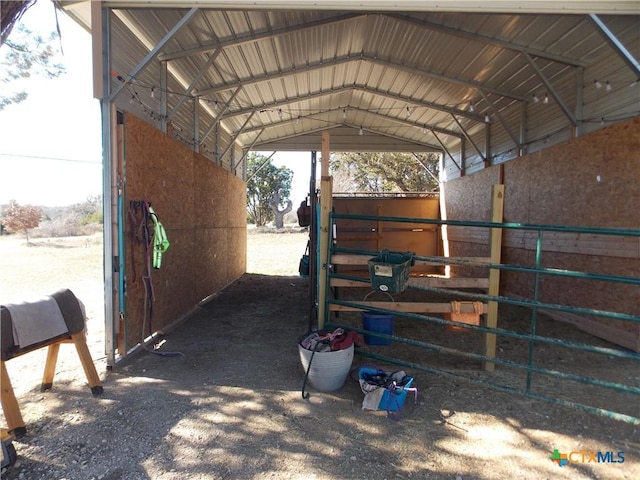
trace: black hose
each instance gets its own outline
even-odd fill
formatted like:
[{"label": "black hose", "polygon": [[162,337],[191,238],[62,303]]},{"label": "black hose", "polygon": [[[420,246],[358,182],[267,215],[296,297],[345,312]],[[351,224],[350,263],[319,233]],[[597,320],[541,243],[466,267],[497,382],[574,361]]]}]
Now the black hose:
[{"label": "black hose", "polygon": [[313,359],[318,347],[323,343],[321,342],[316,342],[316,343],[312,352],[307,369],[305,375],[302,387],[302,398],[306,400],[309,396],[309,394],[305,394],[306,385],[311,366]]}]

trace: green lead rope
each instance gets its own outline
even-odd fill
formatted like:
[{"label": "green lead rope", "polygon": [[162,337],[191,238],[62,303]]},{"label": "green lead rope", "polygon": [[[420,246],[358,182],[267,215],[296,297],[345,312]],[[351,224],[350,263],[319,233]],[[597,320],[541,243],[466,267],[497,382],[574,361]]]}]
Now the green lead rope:
[{"label": "green lead rope", "polygon": [[152,263],[154,269],[160,269],[162,262],[162,256],[170,246],[164,226],[162,224],[158,219],[157,215],[151,206],[149,209],[149,213],[154,225],[154,243]]}]

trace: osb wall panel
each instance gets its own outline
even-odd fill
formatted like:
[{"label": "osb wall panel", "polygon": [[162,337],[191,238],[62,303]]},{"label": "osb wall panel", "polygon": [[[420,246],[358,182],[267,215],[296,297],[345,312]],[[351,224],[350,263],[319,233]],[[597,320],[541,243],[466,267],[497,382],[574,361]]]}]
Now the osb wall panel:
[{"label": "osb wall panel", "polygon": [[[622,123],[506,163],[501,167],[493,167],[474,175],[449,182],[443,188],[448,219],[485,220],[489,218],[491,185],[499,180],[499,168],[503,168],[505,191],[505,222],[633,229],[640,229],[640,134],[640,118]],[[640,241],[636,238],[618,238],[605,235],[547,232],[543,234],[542,262],[545,267],[640,278]],[[640,315],[640,292],[637,286],[607,284],[591,281],[542,276],[540,288],[541,301]],[[555,317],[570,321],[592,333],[636,351],[640,351],[640,325],[600,318],[588,318],[554,312]],[[502,263],[534,266],[537,232],[504,230]],[[459,229],[452,234],[451,255],[472,252],[481,256],[488,253],[488,234],[484,236]],[[533,276],[504,271],[501,275],[501,293],[529,298],[533,295]]]},{"label": "osb wall panel", "polygon": [[[344,219],[337,219],[337,247],[376,251],[387,249],[393,251],[410,251],[421,256],[436,256],[442,254],[441,242],[438,226],[419,223],[406,223],[367,221]],[[432,219],[439,219],[439,198],[417,198],[413,197],[383,198],[334,197],[333,201],[335,212],[340,213],[358,215]],[[412,271],[433,272],[439,271],[436,267],[417,266]],[[341,271],[348,271],[350,267],[342,266]]]},{"label": "osb wall panel", "polygon": [[[216,292],[243,274],[246,268],[246,187],[243,181],[182,144],[175,141],[133,115],[127,114],[125,118],[125,135],[126,207],[133,200],[146,200],[150,202],[167,231],[170,247],[163,257],[162,268],[152,271],[152,280],[155,297],[153,304],[153,332],[161,330],[181,319],[193,309],[199,301]],[[144,248],[131,239],[132,226],[128,222],[125,229],[127,239],[125,256],[127,280],[126,299],[126,344],[119,342],[119,350],[123,352],[135,346],[141,339],[144,316],[145,286],[142,277],[145,273]],[[145,335],[149,333],[147,322]]]},{"label": "osb wall panel", "polygon": [[[444,184],[441,193],[441,209],[443,213],[443,218],[450,220],[462,220],[487,222],[491,220],[491,208],[492,186],[500,182],[500,172],[498,168],[489,168],[471,175],[459,178]],[[449,254],[453,257],[464,257],[473,256],[488,257],[490,253],[488,241],[489,237],[488,229],[476,227],[464,227],[446,226],[446,235],[449,240]],[[475,278],[486,276],[486,271],[480,268],[451,266],[451,275]]]}]

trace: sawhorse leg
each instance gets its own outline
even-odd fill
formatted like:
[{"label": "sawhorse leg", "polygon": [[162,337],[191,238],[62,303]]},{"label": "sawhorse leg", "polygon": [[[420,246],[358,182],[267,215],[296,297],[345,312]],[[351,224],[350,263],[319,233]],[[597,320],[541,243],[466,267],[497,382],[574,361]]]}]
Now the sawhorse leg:
[{"label": "sawhorse leg", "polygon": [[14,391],[4,361],[0,361],[1,365],[1,393],[0,397],[2,409],[6,420],[9,432],[13,433],[16,437],[20,437],[26,434],[26,429]]},{"label": "sawhorse leg", "polygon": [[60,343],[59,342],[49,345],[48,349],[47,356],[43,378],[41,386],[41,391],[43,392],[52,388],[53,380],[55,373],[56,366]]},{"label": "sawhorse leg", "polygon": [[90,352],[86,343],[86,338],[83,332],[70,335],[75,346],[87,379],[90,388],[93,395],[99,395],[103,393],[103,387],[94,365]]}]

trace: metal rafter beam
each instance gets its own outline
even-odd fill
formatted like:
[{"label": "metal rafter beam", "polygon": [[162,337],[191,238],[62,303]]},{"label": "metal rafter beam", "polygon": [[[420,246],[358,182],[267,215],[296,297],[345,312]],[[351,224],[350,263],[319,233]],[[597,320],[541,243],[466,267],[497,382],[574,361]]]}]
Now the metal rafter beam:
[{"label": "metal rafter beam", "polygon": [[428,21],[415,18],[401,14],[385,14],[389,17],[403,22],[458,37],[493,45],[502,48],[521,53],[526,53],[541,58],[575,67],[582,67],[586,66],[585,62],[580,61],[563,56],[528,47],[515,44],[511,42],[478,34]]},{"label": "metal rafter beam", "polygon": [[[357,91],[361,91],[390,98],[412,104],[415,106],[436,110],[447,113],[462,116],[480,122],[484,122],[484,117],[464,110],[449,107],[432,102],[427,102],[391,92],[369,87],[365,85],[350,85],[312,93],[307,95],[303,95],[293,98],[288,98],[282,101],[277,101],[259,106],[261,110],[266,109],[277,108],[302,101],[310,100],[351,90]],[[221,119],[229,118],[234,116],[247,114],[256,109],[256,107],[252,107],[230,112]],[[344,108],[349,109],[346,105]]]},{"label": "metal rafter beam", "polygon": [[590,14],[589,18],[596,28],[614,50],[630,68],[633,72],[636,78],[640,79],[640,65],[634,57],[618,39],[616,36],[596,14]]},{"label": "metal rafter beam", "polygon": [[317,116],[330,114],[344,110],[351,112],[358,112],[404,125],[422,129],[425,128],[432,131],[436,131],[441,134],[460,138],[464,136],[460,133],[452,130],[444,129],[439,127],[426,125],[395,117],[380,114],[356,107],[336,107],[338,108],[323,110],[306,116],[294,117],[282,121],[269,124],[263,124],[243,131],[246,133],[265,128],[274,128],[302,120],[315,120]]},{"label": "metal rafter beam", "polygon": [[482,116],[468,111],[450,107],[432,102],[426,102],[421,100],[417,100],[410,97],[374,88],[364,85],[355,85],[351,88],[355,90],[362,91],[369,93],[380,95],[413,104],[420,107],[423,107],[447,113],[461,116],[480,122],[484,121]]},{"label": "metal rafter beam", "polygon": [[263,167],[267,165],[269,161],[269,160],[278,152],[274,151],[268,157],[256,168],[246,180],[247,182],[257,174]]},{"label": "metal rafter beam", "polygon": [[362,128],[364,132],[368,132],[372,134],[386,137],[401,141],[406,144],[429,148],[437,153],[443,151],[440,147],[425,143],[411,141],[405,138],[372,130],[350,123],[342,123],[340,124],[335,124],[331,126],[326,125],[317,129],[303,132],[297,132],[297,133],[269,140],[256,144],[256,150],[259,150],[259,147],[263,145],[267,145],[271,144],[292,138],[308,135],[340,127],[345,126],[358,130]]},{"label": "metal rafter beam", "polygon": [[469,141],[479,155],[483,161],[483,162],[486,161],[486,158],[479,148],[477,146],[473,140],[468,134],[455,115],[452,115],[453,120],[456,122],[463,133],[465,138]]},{"label": "metal rafter beam", "polygon": [[353,124],[345,123],[344,126],[349,126],[355,129],[361,129],[365,132],[401,141],[407,144],[411,144],[429,148],[433,150],[433,152],[439,153],[443,151],[440,147],[427,143],[410,140],[406,138],[399,136],[375,130],[370,129],[362,126],[358,126]]},{"label": "metal rafter beam", "polygon": [[192,80],[189,86],[185,90],[182,95],[180,99],[169,114],[167,120],[171,120],[187,99],[195,87],[195,86],[202,78],[221,52],[223,50],[220,48],[212,53],[207,60],[207,61],[200,69]]},{"label": "metal rafter beam", "polygon": [[369,14],[359,14],[351,13],[329,18],[288,27],[249,35],[237,38],[215,42],[196,47],[160,55],[157,58],[162,61],[168,61],[196,55],[220,48],[224,48],[241,46],[250,43],[257,42],[262,40],[274,38],[309,29],[321,27],[327,25],[351,20]]},{"label": "metal rafter beam", "polygon": [[422,159],[414,152],[411,153],[420,166],[422,166],[425,171],[429,176],[437,182],[439,183],[439,179],[426,167],[422,161]]},{"label": "metal rafter beam", "polygon": [[190,22],[193,17],[198,13],[199,9],[195,8],[191,8],[161,40],[155,46],[131,72],[127,76],[114,92],[110,95],[109,100],[112,103],[121,91],[135,79],[137,75],[149,65],[158,56],[160,51],[164,48],[185,25]]},{"label": "metal rafter beam", "polygon": [[448,156],[449,156],[453,163],[458,169],[462,173],[462,169],[460,165],[458,164],[453,156],[435,132],[432,132],[434,136],[438,142],[441,146],[444,152],[446,152]]},{"label": "metal rafter beam", "polygon": [[578,125],[575,117],[564,102],[556,90],[542,71],[535,62],[533,58],[528,54],[524,52],[524,55],[530,65],[545,85],[547,89],[549,94],[551,95],[574,127]]},{"label": "metal rafter beam", "polygon": [[483,90],[504,97],[522,101],[528,101],[529,97],[500,90],[474,81],[456,78],[423,69],[408,66],[388,60],[383,60],[373,56],[362,54],[357,54],[338,57],[328,61],[322,60],[314,63],[310,63],[301,67],[294,66],[288,70],[276,72],[245,79],[240,79],[235,83],[213,86],[195,93],[199,96],[205,96],[234,88],[238,85],[247,86],[269,81],[280,79],[303,72],[308,73],[321,69],[357,61],[361,61],[368,62],[390,68],[399,70],[419,76],[432,78],[443,82],[457,84],[465,87]]},{"label": "metal rafter beam", "polygon": [[503,117],[499,110],[489,98],[481,91],[481,95],[484,100],[489,106],[507,133],[511,138],[515,144],[516,148],[521,148],[517,137],[511,129],[510,127]]},{"label": "metal rafter beam", "polygon": [[342,126],[342,124],[326,125],[326,124],[316,129],[312,129],[304,132],[298,132],[288,135],[280,137],[273,139],[266,140],[262,142],[256,143],[256,147],[255,151],[260,151],[259,147],[263,145],[268,145],[272,143],[290,139],[291,138],[318,133],[322,132],[322,131],[334,129]]},{"label": "metal rafter beam", "polygon": [[222,160],[229,150],[233,147],[242,131],[244,128],[249,122],[255,113],[256,112],[252,112],[246,120],[241,128],[230,141],[229,144],[222,154],[220,155],[218,159],[217,158],[219,164],[222,164]]},{"label": "metal rafter beam", "polygon": [[220,113],[216,116],[215,116],[213,121],[205,133],[202,138],[201,143],[202,144],[215,127],[220,121],[224,113],[229,107],[231,103],[241,91],[243,87],[238,86],[228,101],[224,105]]},{"label": "metal rafter beam", "polygon": [[264,129],[261,129],[254,139],[250,145],[246,148],[244,153],[241,158],[236,164],[233,168],[233,172],[235,173],[237,168],[242,162],[244,160],[245,160],[248,154],[264,131]]},{"label": "metal rafter beam", "polygon": [[273,80],[281,79],[291,75],[295,75],[302,72],[309,73],[319,69],[340,65],[363,59],[361,54],[354,54],[335,58],[331,60],[323,60],[300,67],[294,66],[287,70],[272,73],[268,73],[264,75],[258,75],[245,79],[239,79],[237,82],[212,86],[195,93],[199,96],[205,96],[228,90],[234,88],[238,85],[245,87],[256,84]]},{"label": "metal rafter beam", "polygon": [[504,97],[522,101],[529,101],[528,97],[494,88],[474,81],[456,78],[434,72],[416,67],[412,67],[386,60],[366,56],[363,60],[373,63],[411,73],[420,76],[425,76],[448,83],[451,83],[492,93]]},{"label": "metal rafter beam", "polygon": [[435,131],[442,134],[458,138],[462,138],[462,134],[455,131],[434,126],[430,126],[407,120],[400,118],[390,116],[368,111],[364,109],[356,108],[350,108],[349,110],[361,112],[379,118],[392,121],[407,126],[415,127],[421,129],[426,128],[432,131]]}]

